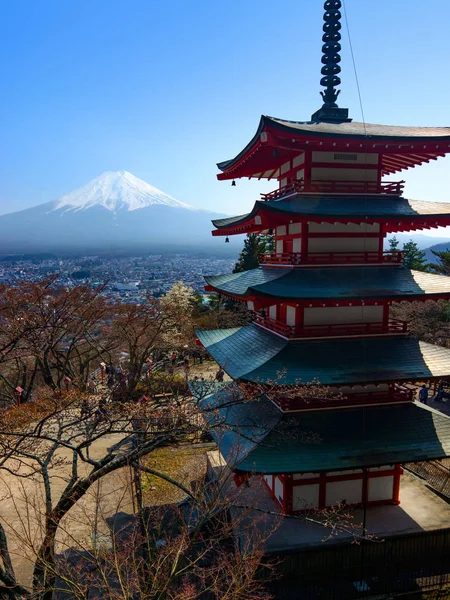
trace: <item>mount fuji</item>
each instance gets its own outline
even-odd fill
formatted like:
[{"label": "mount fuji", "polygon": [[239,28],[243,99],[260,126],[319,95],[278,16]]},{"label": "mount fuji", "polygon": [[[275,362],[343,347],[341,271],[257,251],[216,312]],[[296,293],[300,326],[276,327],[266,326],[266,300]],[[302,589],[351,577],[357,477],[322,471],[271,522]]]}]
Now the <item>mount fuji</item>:
[{"label": "mount fuji", "polygon": [[217,240],[211,237],[211,219],[225,216],[195,208],[168,195],[126,171],[104,173],[80,188],[55,200],[22,211],[0,215],[0,252],[63,252],[155,250],[170,251],[200,250],[206,246],[211,248],[213,241],[215,249],[219,250]]}]

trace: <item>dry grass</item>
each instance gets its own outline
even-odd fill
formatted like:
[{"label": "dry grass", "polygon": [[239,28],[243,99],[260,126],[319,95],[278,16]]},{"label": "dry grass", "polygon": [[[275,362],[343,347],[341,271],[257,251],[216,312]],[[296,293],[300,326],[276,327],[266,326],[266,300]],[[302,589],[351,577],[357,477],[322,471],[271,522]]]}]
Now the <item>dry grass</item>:
[{"label": "dry grass", "polygon": [[[204,478],[206,471],[206,454],[210,447],[197,448],[190,446],[171,446],[155,450],[151,455],[145,458],[144,464],[151,468],[161,472],[189,488],[193,487],[192,482],[200,481]],[[178,502],[184,499],[185,493],[174,485],[156,476],[143,474],[142,481],[144,496],[144,504],[149,505],[158,505]]]}]

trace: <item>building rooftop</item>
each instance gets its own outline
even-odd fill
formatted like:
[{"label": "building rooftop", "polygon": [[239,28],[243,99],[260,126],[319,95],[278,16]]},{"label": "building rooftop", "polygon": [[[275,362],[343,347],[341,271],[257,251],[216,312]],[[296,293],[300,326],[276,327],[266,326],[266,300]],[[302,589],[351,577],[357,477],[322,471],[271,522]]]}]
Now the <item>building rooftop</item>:
[{"label": "building rooftop", "polygon": [[[450,127],[414,127],[381,125],[356,122],[290,121],[263,115],[260,120],[256,133],[247,145],[234,158],[218,163],[218,168],[223,172],[217,176],[221,180],[236,177],[268,177],[285,162],[307,150],[360,152],[380,154],[383,173],[390,173],[423,163],[450,152]],[[279,151],[274,159],[273,151],[275,147]],[[401,166],[395,161],[395,157],[400,157]]]},{"label": "building rooftop", "polygon": [[450,277],[411,270],[401,266],[387,267],[370,266],[366,267],[302,268],[304,269],[292,268],[263,267],[243,272],[205,277],[206,283],[217,291],[240,298],[246,298],[254,296],[264,296],[282,299],[304,300],[337,299],[394,299],[403,298],[412,299],[426,296],[432,298],[450,297]]},{"label": "building rooftop", "polygon": [[300,412],[295,414],[283,414],[264,396],[257,401],[240,402],[225,388],[201,401],[205,418],[211,426],[211,433],[230,468],[251,473],[316,473],[322,471],[334,471],[443,458],[450,455],[450,418],[437,411],[416,403],[382,406],[369,406]]},{"label": "building rooftop", "polygon": [[[295,195],[291,197],[272,201],[256,201],[252,212],[242,215],[215,220],[211,221],[217,229],[229,229],[247,224],[254,225],[254,217],[268,215],[272,220],[277,218],[282,222],[288,223],[292,217],[315,221],[319,218],[343,221],[348,219],[354,222],[371,222],[396,220],[399,226],[392,231],[399,231],[406,226],[407,230],[416,228],[418,224],[424,221],[450,218],[450,203],[429,202],[418,200],[409,200],[405,198],[395,198],[379,197],[375,198],[361,197],[313,197]],[[265,228],[260,225],[259,230]]]},{"label": "building rooftop", "polygon": [[[322,548],[352,541],[356,535],[362,535],[362,524],[364,520],[364,512],[362,508],[350,509],[351,522],[347,524],[346,531],[332,531],[324,525],[299,518],[279,517],[267,514],[268,510],[278,515],[279,507],[271,497],[267,489],[257,477],[253,477],[248,488],[242,486],[238,490],[233,489],[234,484],[230,483],[229,495],[238,497],[238,504],[255,507],[260,510],[248,510],[243,516],[240,508],[232,508],[232,515],[235,526],[235,533],[237,537],[248,535],[250,522],[257,537],[258,533],[269,532],[266,547],[267,552],[275,554],[292,551],[310,550],[316,547]],[[375,543],[388,537],[411,534],[450,528],[450,505],[409,474],[405,472],[402,477],[402,483],[400,487],[400,506],[389,505],[369,507],[366,511],[366,533],[376,537]],[[313,520],[320,521],[320,515]]]},{"label": "building rooftop", "polygon": [[249,325],[238,328],[200,331],[196,332],[199,340],[217,363],[221,365],[231,378],[246,381],[263,382],[276,380],[279,374],[283,374],[283,383],[290,385],[309,382],[315,379],[323,385],[339,385],[368,383],[417,381],[450,376],[450,350],[445,348],[406,337],[383,337],[297,341],[288,341],[255,325]]}]

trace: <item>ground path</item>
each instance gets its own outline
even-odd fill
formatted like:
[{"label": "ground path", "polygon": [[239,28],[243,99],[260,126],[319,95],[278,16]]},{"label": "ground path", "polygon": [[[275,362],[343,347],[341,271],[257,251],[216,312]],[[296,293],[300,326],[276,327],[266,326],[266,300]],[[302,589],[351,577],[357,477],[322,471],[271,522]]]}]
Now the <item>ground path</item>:
[{"label": "ground path", "polygon": [[[44,509],[43,485],[41,478],[29,479],[21,479],[5,471],[0,471],[1,500],[0,505],[0,519],[5,529],[17,579],[22,585],[31,586],[35,552],[42,538]],[[101,482],[95,484],[64,518],[58,531],[56,553],[62,553],[69,548],[86,549],[108,537],[108,526],[105,519],[119,512],[134,513],[133,500],[130,482],[130,473],[127,467],[102,478]],[[55,457],[55,465],[51,470],[51,486],[54,506],[67,483],[71,470],[71,456],[66,449],[60,449]],[[96,441],[92,446],[91,457],[96,458],[101,457],[112,447],[123,442],[125,434],[108,435]],[[80,473],[85,474],[91,469],[89,465],[81,465]],[[94,531],[98,532],[96,536],[92,536]]]}]

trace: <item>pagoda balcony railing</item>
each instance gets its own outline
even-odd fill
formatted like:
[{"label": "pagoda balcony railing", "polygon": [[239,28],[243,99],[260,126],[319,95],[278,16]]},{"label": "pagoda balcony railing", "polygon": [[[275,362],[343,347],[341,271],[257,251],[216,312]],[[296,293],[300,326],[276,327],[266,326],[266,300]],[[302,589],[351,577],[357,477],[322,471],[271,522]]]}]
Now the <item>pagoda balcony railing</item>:
[{"label": "pagoda balcony railing", "polygon": [[375,404],[413,402],[416,390],[405,385],[397,384],[386,390],[377,390],[357,392],[355,393],[349,392],[342,396],[323,398],[290,397],[289,395],[282,395],[271,398],[278,407],[285,412],[293,411],[310,410],[367,405]]},{"label": "pagoda balcony railing", "polygon": [[395,335],[406,334],[408,330],[406,321],[391,319],[386,323],[375,322],[369,323],[359,323],[333,324],[296,327],[254,312],[253,315],[253,322],[259,326],[274,332],[283,337],[289,339],[321,338],[336,337],[359,336],[382,335]]},{"label": "pagoda balcony railing", "polygon": [[405,181],[392,182],[362,181],[347,180],[337,181],[328,180],[308,182],[301,179],[288,182],[286,185],[276,189],[266,194],[261,193],[261,200],[266,201],[275,200],[287,196],[299,194],[336,194],[340,195],[353,194],[367,194],[397,196],[402,196]]},{"label": "pagoda balcony railing", "polygon": [[302,254],[290,252],[282,253],[260,254],[259,259],[260,264],[264,266],[286,266],[340,264],[401,264],[403,257],[403,252],[395,250],[393,251],[369,252],[322,252]]}]

